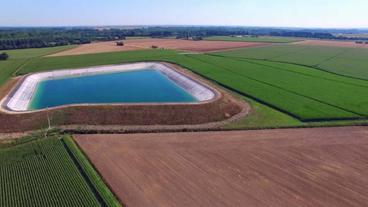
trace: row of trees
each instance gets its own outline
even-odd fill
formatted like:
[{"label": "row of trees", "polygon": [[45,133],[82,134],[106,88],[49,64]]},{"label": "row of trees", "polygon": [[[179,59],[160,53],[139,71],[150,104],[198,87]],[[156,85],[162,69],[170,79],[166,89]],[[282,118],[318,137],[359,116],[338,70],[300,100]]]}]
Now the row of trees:
[{"label": "row of trees", "polygon": [[273,36],[293,37],[310,38],[327,39],[333,39],[337,38],[333,35],[329,33],[317,32],[298,31],[279,31],[277,32],[271,32],[270,35]]},{"label": "row of trees", "polygon": [[84,44],[92,42],[90,41],[92,40],[84,39],[49,39],[35,38],[31,38],[29,39],[10,39],[0,40],[0,50],[20,49],[29,48],[39,48],[50,47],[67,45],[74,44]]}]

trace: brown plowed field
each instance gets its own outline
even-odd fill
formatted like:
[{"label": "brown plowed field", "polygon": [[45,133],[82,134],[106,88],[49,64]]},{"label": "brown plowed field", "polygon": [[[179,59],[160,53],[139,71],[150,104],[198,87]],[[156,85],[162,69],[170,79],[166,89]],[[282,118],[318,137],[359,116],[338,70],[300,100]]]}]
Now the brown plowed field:
[{"label": "brown plowed field", "polygon": [[77,135],[75,139],[116,194],[128,206],[222,206],[276,206],[280,207],[291,206],[308,206],[312,207],[327,206],[335,207],[342,206],[367,206],[368,202],[368,128],[361,127],[296,129],[248,131],[188,133],[152,134],[112,135]]},{"label": "brown plowed field", "polygon": [[356,44],[355,42],[347,41],[335,41],[317,40],[304,40],[306,41],[302,41],[293,43],[290,44],[304,45],[321,46],[341,47],[350,48],[368,48],[368,44]]},{"label": "brown plowed field", "polygon": [[103,42],[81,45],[75,48],[57,53],[49,56],[61,56],[76,55],[98,53],[124,51],[139,50],[152,48],[152,46],[156,46],[160,48],[180,50],[186,51],[199,52],[204,52],[233,49],[259,46],[268,45],[268,43],[241,42],[217,41],[192,41],[188,40],[166,39],[150,39],[144,39],[124,40],[125,47],[117,46],[115,41],[109,42]]}]

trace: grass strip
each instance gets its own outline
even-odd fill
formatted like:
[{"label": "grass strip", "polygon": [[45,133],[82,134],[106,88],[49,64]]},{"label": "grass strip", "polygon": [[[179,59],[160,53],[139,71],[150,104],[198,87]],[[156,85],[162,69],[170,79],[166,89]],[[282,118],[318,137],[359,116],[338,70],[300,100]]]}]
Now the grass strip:
[{"label": "grass strip", "polygon": [[110,190],[101,177],[94,168],[88,160],[87,158],[82,152],[77,145],[70,136],[65,136],[62,140],[68,150],[71,154],[72,157],[74,157],[78,164],[82,169],[82,170],[85,174],[93,186],[93,188],[99,193],[96,193],[100,196],[99,200],[103,201],[104,206],[113,207],[117,207],[122,206],[118,199],[115,196]]}]

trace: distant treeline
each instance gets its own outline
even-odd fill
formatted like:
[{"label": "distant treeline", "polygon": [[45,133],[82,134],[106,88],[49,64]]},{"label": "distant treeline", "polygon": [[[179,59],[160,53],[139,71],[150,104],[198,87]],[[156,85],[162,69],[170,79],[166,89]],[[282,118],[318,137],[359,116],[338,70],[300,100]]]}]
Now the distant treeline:
[{"label": "distant treeline", "polygon": [[328,39],[347,40],[368,40],[368,38],[356,38],[341,36],[336,36],[331,33],[336,32],[342,33],[345,31],[326,30],[298,29],[263,28],[249,27],[200,27],[196,26],[190,27],[189,26],[183,27],[178,26],[174,27],[136,27],[132,28],[120,27],[109,28],[109,27],[94,28],[90,27],[78,27],[68,28],[64,27],[50,28],[0,28],[0,50],[27,48],[36,48],[58,46],[73,44],[85,44],[94,41],[107,41],[124,39],[128,36],[132,37],[137,36],[161,38],[168,37],[175,37],[179,39],[185,39],[200,40],[204,37],[211,36],[236,35],[265,35],[291,37]]},{"label": "distant treeline", "polygon": [[310,38],[327,39],[333,39],[337,38],[333,35],[329,33],[317,32],[296,31],[295,31],[281,31],[277,32],[271,32],[270,35],[273,36],[293,37],[304,38]]},{"label": "distant treeline", "polygon": [[9,57],[7,53],[3,52],[4,53],[0,53],[0,61],[3,60],[7,60]]},{"label": "distant treeline", "polygon": [[341,36],[343,35],[337,36],[330,33],[324,32],[320,32],[300,31],[279,31],[277,32],[271,32],[270,35],[271,36],[291,37],[306,38],[328,39],[331,40],[348,40],[355,41],[359,40],[363,41],[368,40],[368,38],[351,37]]},{"label": "distant treeline", "polygon": [[83,29],[75,28],[77,29],[57,28],[21,28],[19,29],[0,29],[0,50],[18,49],[25,48],[37,48],[59,46],[74,44],[84,44],[89,43],[93,41],[108,41],[112,40],[121,39],[125,37],[120,30],[102,30],[102,31],[95,29]]}]

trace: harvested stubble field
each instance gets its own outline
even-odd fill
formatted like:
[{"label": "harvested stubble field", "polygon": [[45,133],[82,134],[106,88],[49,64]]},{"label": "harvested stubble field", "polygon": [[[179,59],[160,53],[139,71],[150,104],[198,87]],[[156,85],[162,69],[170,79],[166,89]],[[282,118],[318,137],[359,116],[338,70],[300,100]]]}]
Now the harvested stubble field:
[{"label": "harvested stubble field", "polygon": [[75,140],[84,151],[112,189],[123,202],[129,206],[281,206],[308,206],[312,207],[365,206],[368,202],[368,169],[367,165],[368,153],[368,129],[364,127],[296,129],[251,131],[186,133],[115,135],[81,135],[75,136]]},{"label": "harvested stubble field", "polygon": [[147,49],[151,49],[153,45],[159,48],[180,50],[184,51],[199,52],[204,52],[224,50],[249,47],[253,47],[267,45],[266,43],[244,42],[238,42],[216,41],[195,41],[175,39],[129,39],[124,41],[124,46],[116,46],[116,41],[108,42],[103,42],[81,45],[73,49],[50,55],[51,56],[65,56],[87,54],[122,51],[140,50]]}]

